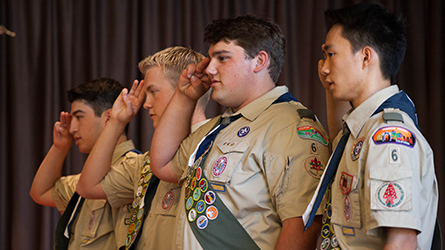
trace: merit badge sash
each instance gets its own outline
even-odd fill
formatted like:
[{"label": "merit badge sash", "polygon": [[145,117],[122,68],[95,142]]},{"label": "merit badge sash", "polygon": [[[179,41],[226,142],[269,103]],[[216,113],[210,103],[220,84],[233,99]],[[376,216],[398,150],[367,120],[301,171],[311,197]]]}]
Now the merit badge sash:
[{"label": "merit badge sash", "polygon": [[134,249],[140,237],[136,237],[141,234],[142,230],[142,226],[145,218],[149,209],[156,190],[159,183],[159,179],[154,175],[152,173],[150,166],[150,160],[148,154],[144,160],[144,162],[138,184],[138,187],[135,194],[135,199],[132,204],[132,212],[130,220],[130,224],[127,231],[126,248],[124,249]]}]

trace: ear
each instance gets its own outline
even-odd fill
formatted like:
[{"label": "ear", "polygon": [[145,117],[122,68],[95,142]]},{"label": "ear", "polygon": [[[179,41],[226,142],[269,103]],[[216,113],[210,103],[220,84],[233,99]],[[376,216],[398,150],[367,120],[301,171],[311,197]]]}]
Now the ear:
[{"label": "ear", "polygon": [[111,116],[112,109],[111,108],[109,109],[105,111],[104,111],[103,115],[106,119],[105,123],[106,121],[106,123],[110,120]]},{"label": "ear", "polygon": [[368,46],[367,46],[362,49],[362,58],[363,62],[362,69],[365,69],[367,67],[376,59],[375,54],[375,50]]},{"label": "ear", "polygon": [[255,56],[256,61],[256,64],[254,69],[254,73],[258,73],[259,72],[268,66],[269,62],[269,58],[268,54],[264,51],[260,51],[256,57]]}]

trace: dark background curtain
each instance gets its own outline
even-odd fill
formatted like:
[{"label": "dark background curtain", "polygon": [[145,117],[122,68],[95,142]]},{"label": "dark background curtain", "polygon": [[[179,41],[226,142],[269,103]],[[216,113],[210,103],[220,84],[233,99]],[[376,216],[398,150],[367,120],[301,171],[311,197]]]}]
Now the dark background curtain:
[{"label": "dark background curtain", "polygon": [[[0,23],[16,33],[16,37],[0,35],[0,195],[0,249],[52,249],[52,238],[59,215],[55,208],[45,207],[35,204],[28,194],[34,175],[52,143],[52,128],[62,110],[69,111],[71,107],[66,99],[66,90],[92,79],[102,77],[113,77],[128,87],[135,78],[142,78],[136,64],[145,57],[169,46],[182,45],[207,54],[208,46],[203,43],[203,29],[213,19],[247,14],[268,17],[280,25],[287,39],[287,53],[279,84],[288,86],[291,92],[304,104],[314,111],[326,127],[325,92],[317,76],[317,62],[322,57],[321,48],[326,34],[323,13],[327,8],[337,8],[364,1],[323,0],[318,1],[250,0],[89,0],[0,0]],[[435,153],[435,167],[441,193],[444,194],[444,151],[445,134],[443,129],[445,106],[444,102],[445,90],[441,81],[445,72],[444,55],[444,0],[417,1],[387,0],[381,2],[391,10],[405,13],[410,25],[407,33],[408,49],[398,77],[399,87],[407,92],[416,104],[421,129]],[[129,134],[140,150],[149,151],[153,128],[147,111],[142,110],[131,123]],[[63,175],[79,173],[86,158],[74,145],[63,167]],[[215,116],[225,109],[212,101],[207,110],[208,116]],[[441,224],[445,229],[444,202],[441,198],[439,209]]]}]

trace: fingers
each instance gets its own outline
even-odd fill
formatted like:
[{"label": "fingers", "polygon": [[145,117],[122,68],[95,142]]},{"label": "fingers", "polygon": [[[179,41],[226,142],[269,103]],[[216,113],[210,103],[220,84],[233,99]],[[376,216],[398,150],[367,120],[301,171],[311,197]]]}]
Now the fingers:
[{"label": "fingers", "polygon": [[135,95],[141,104],[145,98],[146,93],[145,93],[144,89],[145,91],[145,81],[143,80],[141,80],[137,89],[135,93]]},{"label": "fingers", "polygon": [[210,62],[210,59],[206,57],[206,58],[203,59],[196,67],[196,74],[200,79],[204,73],[205,75],[205,70],[208,66]]},{"label": "fingers", "polygon": [[135,93],[138,87],[138,83],[139,83],[137,79],[135,79],[129,93],[131,95],[135,95]]}]

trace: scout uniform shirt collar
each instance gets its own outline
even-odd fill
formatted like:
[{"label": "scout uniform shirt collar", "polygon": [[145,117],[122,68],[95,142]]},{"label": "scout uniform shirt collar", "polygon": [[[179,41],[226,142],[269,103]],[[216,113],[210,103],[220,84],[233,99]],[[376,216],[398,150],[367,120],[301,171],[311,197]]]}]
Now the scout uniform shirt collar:
[{"label": "scout uniform shirt collar", "polygon": [[127,152],[135,148],[133,143],[132,140],[127,140],[117,145],[113,153],[112,160],[112,165],[117,163],[116,162]]},{"label": "scout uniform shirt collar", "polygon": [[[250,103],[235,114],[241,113],[243,117],[252,122],[263,112],[279,97],[284,94],[288,92],[288,88],[285,86],[278,86],[273,89],[262,96],[261,96]],[[231,108],[228,108],[225,112],[221,117],[223,118],[235,115]]]},{"label": "scout uniform shirt collar", "polygon": [[366,122],[383,102],[393,95],[399,92],[399,89],[397,85],[393,85],[383,89],[379,91],[366,100],[361,104],[357,107],[349,110],[346,115],[343,116],[343,120],[347,125],[353,137],[356,139]]}]

